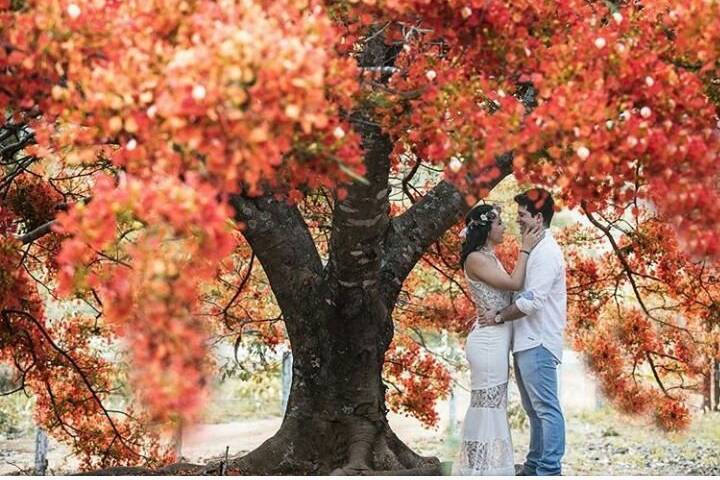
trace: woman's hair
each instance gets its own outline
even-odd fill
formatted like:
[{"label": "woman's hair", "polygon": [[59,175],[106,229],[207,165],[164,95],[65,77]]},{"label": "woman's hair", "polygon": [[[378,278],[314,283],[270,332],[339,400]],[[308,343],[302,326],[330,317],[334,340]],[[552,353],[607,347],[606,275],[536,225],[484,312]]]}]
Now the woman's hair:
[{"label": "woman's hair", "polygon": [[493,221],[498,215],[498,207],[487,204],[482,204],[471,209],[465,217],[466,233],[461,249],[460,267],[464,269],[464,264],[469,254],[483,247],[486,243]]}]

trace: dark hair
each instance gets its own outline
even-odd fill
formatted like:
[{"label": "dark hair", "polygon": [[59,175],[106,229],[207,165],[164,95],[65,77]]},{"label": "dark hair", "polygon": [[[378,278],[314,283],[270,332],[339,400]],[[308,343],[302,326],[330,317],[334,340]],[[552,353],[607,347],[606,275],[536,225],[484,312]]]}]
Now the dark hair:
[{"label": "dark hair", "polygon": [[[493,221],[497,215],[495,211],[496,207],[488,204],[482,204],[471,209],[467,214],[465,218],[465,223],[467,232],[461,248],[460,266],[464,269],[464,264],[469,254],[483,247],[487,240],[491,227]],[[484,219],[480,218],[484,215]]]},{"label": "dark hair", "polygon": [[517,204],[524,207],[533,217],[539,213],[542,214],[544,226],[549,227],[554,214],[554,202],[549,192],[541,188],[534,188],[515,196],[514,199]]}]

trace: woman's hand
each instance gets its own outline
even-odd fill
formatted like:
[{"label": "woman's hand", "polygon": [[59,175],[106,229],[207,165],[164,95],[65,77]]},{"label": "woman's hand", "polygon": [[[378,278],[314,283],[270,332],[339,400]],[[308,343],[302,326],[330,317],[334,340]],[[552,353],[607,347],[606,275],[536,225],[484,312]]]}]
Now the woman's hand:
[{"label": "woman's hand", "polygon": [[521,249],[529,251],[533,249],[542,238],[544,234],[544,228],[537,226],[530,229],[525,230],[522,235],[522,244]]}]

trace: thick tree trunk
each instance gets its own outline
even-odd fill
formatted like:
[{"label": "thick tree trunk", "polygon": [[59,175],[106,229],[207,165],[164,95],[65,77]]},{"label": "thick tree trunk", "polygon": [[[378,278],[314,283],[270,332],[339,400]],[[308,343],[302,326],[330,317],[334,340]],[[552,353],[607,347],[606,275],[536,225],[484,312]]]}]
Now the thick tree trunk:
[{"label": "thick tree trunk", "polygon": [[324,348],[321,356],[294,357],[293,382],[285,418],[279,431],[253,452],[232,462],[230,468],[245,474],[361,474],[373,471],[396,471],[430,467],[428,474],[439,469],[438,459],[420,457],[399,440],[388,425],[384,400],[384,388],[381,377],[383,349],[372,335],[356,331],[350,325],[344,335],[337,335]]},{"label": "thick tree trunk", "polygon": [[346,460],[343,452],[349,450],[348,439],[343,425],[326,417],[318,416],[317,418],[300,421],[287,419],[284,423],[280,431],[260,447],[244,457],[230,462],[230,471],[242,474],[267,475],[311,475],[337,474],[342,475],[387,473],[422,473],[428,475],[437,475],[441,472],[439,462],[435,457],[425,458],[419,456],[397,438],[390,428],[386,426],[380,431],[373,435],[372,446],[367,468],[352,468],[348,465],[340,467]]},{"label": "thick tree trunk", "polygon": [[388,204],[389,139],[376,127],[358,117],[364,140],[368,169],[368,183],[349,186],[347,198],[336,203],[329,261],[322,266],[306,225],[296,208],[268,197],[254,200],[238,197],[233,199],[238,218],[248,226],[245,235],[266,272],[283,314],[293,353],[293,379],[284,420],[279,431],[256,450],[230,464],[230,470],[250,474],[360,474],[375,471],[405,471],[430,466],[424,473],[438,473],[439,460],[419,457],[398,439],[388,425],[384,399],[385,389],[381,376],[384,358],[393,336],[392,307],[387,305],[380,271],[385,254],[384,240],[389,229]]}]

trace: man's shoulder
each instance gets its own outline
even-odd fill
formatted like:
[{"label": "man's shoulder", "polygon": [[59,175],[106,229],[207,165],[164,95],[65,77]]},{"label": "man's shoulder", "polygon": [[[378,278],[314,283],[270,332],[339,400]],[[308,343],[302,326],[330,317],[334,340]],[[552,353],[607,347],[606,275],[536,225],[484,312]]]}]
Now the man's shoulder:
[{"label": "man's shoulder", "polygon": [[536,267],[555,265],[559,262],[560,266],[564,266],[564,255],[560,246],[556,240],[552,235],[547,235],[536,247],[537,251],[537,255],[534,255],[531,261]]},{"label": "man's shoulder", "polygon": [[563,255],[561,246],[558,242],[556,238],[551,234],[547,236],[549,241],[547,243],[546,241],[547,247],[548,249],[562,256]]},{"label": "man's shoulder", "polygon": [[562,251],[557,241],[552,234],[548,232],[540,241],[535,248],[537,252],[544,256],[550,253],[558,253],[562,254]]}]

